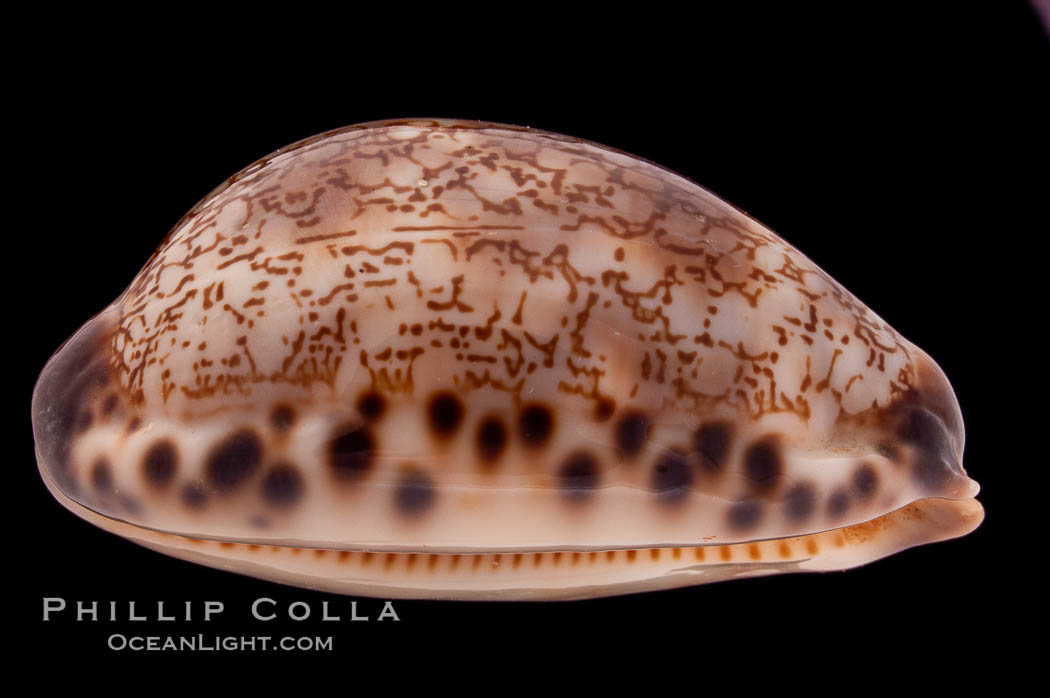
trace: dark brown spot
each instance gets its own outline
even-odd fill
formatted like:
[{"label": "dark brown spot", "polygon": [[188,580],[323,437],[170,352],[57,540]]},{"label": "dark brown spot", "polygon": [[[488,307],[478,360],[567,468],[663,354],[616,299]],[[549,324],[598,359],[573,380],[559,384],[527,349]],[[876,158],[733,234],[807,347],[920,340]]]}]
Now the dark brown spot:
[{"label": "dark brown spot", "polygon": [[798,522],[810,516],[815,507],[816,497],[813,486],[807,483],[796,483],[788,492],[785,498],[785,502],[787,518],[793,522]]},{"label": "dark brown spot", "polygon": [[118,402],[118,398],[116,394],[109,394],[103,403],[101,410],[104,416],[108,416],[116,409]]},{"label": "dark brown spot", "polygon": [[494,415],[485,418],[478,427],[477,438],[479,453],[481,460],[486,463],[492,463],[499,459],[506,447],[508,438],[507,430],[500,418]]},{"label": "dark brown spot", "polygon": [[700,464],[705,470],[715,473],[723,471],[730,451],[732,439],[732,426],[726,422],[711,422],[701,426],[695,436],[695,447]]},{"label": "dark brown spot", "polygon": [[756,491],[760,493],[765,493],[774,489],[778,483],[783,470],[783,466],[780,456],[778,443],[775,437],[766,437],[749,445],[744,457],[744,473]]},{"label": "dark brown spot", "polygon": [[687,496],[693,477],[692,472],[687,455],[681,450],[671,450],[664,454],[653,467],[650,478],[651,489],[665,502],[679,502]]},{"label": "dark brown spot", "polygon": [[858,499],[865,500],[869,499],[876,493],[878,486],[878,476],[873,466],[868,463],[861,463],[854,474],[853,485],[853,492]]},{"label": "dark brown spot", "polygon": [[933,413],[925,408],[917,407],[907,407],[904,411],[903,417],[898,428],[898,437],[902,440],[915,446],[919,449],[933,453],[949,456],[953,454],[950,435],[940,419]]},{"label": "dark brown spot", "polygon": [[181,492],[181,498],[185,506],[190,509],[197,510],[202,508],[206,502],[207,496],[203,483],[197,482],[186,483]]},{"label": "dark brown spot", "polygon": [[595,457],[586,451],[577,451],[569,456],[562,465],[559,471],[559,483],[565,496],[571,500],[583,500],[590,496],[599,483],[599,466]]},{"label": "dark brown spot", "polygon": [[838,517],[842,515],[848,510],[850,503],[850,498],[848,492],[843,489],[836,489],[830,496],[828,500],[828,513],[833,517]]},{"label": "dark brown spot", "polygon": [[596,421],[603,422],[611,418],[615,411],[616,404],[614,400],[607,398],[600,398],[597,402],[594,409],[594,416]]},{"label": "dark brown spot", "polygon": [[954,440],[947,428],[938,416],[925,408],[909,406],[905,408],[898,430],[898,436],[904,441],[913,445],[916,449],[913,466],[914,477],[926,490],[936,492],[942,490],[948,483],[959,475],[956,462]]},{"label": "dark brown spot", "polygon": [[[955,446],[962,447],[963,426],[954,392],[942,371],[930,359],[920,355],[916,361],[918,384],[915,391],[907,395],[905,399],[910,402],[916,402],[936,417],[949,440]],[[951,454],[946,456],[952,463],[957,459],[954,447]]]},{"label": "dark brown spot", "polygon": [[281,462],[270,469],[264,477],[262,484],[262,495],[267,502],[278,508],[284,508],[293,504],[301,497],[303,490],[303,479],[298,470],[292,464]]},{"label": "dark brown spot", "polygon": [[382,417],[386,409],[386,400],[383,395],[375,391],[370,390],[364,393],[359,399],[357,403],[357,408],[364,420],[371,422],[378,420]]},{"label": "dark brown spot", "polygon": [[113,488],[113,480],[109,462],[104,458],[99,458],[94,464],[92,468],[91,475],[92,484],[96,491],[102,494],[107,494],[112,492]]},{"label": "dark brown spot", "polygon": [[553,417],[550,409],[545,406],[537,404],[532,404],[525,407],[522,411],[519,425],[522,439],[529,447],[538,447],[544,445],[550,438],[553,428]]},{"label": "dark brown spot", "polygon": [[206,468],[207,481],[217,491],[222,494],[230,493],[252,476],[260,467],[263,454],[263,445],[258,435],[250,429],[244,428],[228,437],[213,448],[207,459]]},{"label": "dark brown spot", "polygon": [[169,440],[165,439],[156,442],[146,451],[143,462],[144,475],[148,484],[157,489],[164,489],[170,485],[174,478],[177,464],[177,454],[174,444]]},{"label": "dark brown spot", "polygon": [[740,530],[748,530],[754,528],[760,521],[762,514],[762,508],[760,502],[756,500],[745,500],[733,504],[728,511],[728,523],[733,529]]},{"label": "dark brown spot", "polygon": [[617,423],[615,437],[620,453],[627,458],[633,458],[642,450],[648,438],[650,427],[649,419],[641,412],[632,410],[624,414]]},{"label": "dark brown spot", "polygon": [[410,517],[421,515],[431,507],[435,498],[435,488],[432,480],[426,473],[411,468],[402,474],[395,491],[395,507],[403,514]]},{"label": "dark brown spot", "polygon": [[346,482],[351,482],[360,479],[372,466],[375,456],[375,443],[374,438],[368,429],[360,425],[353,424],[344,426],[338,430],[328,445],[329,466],[337,479]]},{"label": "dark brown spot", "polygon": [[459,397],[450,392],[444,391],[431,396],[428,406],[428,411],[430,424],[435,434],[441,437],[450,437],[457,431],[463,420],[464,412],[463,404]]},{"label": "dark brown spot", "polygon": [[279,432],[284,432],[291,428],[295,422],[296,418],[296,414],[293,408],[287,405],[282,404],[275,407],[271,413],[271,423],[274,429]]}]

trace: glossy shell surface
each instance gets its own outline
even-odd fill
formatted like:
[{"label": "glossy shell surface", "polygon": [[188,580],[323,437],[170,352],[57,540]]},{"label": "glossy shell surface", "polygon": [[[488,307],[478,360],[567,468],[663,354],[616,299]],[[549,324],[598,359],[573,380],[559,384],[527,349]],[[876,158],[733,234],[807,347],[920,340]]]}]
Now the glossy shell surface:
[{"label": "glossy shell surface", "polygon": [[236,174],[182,218],[123,295],[78,331],[47,364],[34,393],[33,417],[40,473],[59,501],[91,522],[168,554],[272,580],[344,593],[431,598],[577,598],[693,584],[738,576],[851,567],[914,545],[966,534],[982,521],[976,483],[962,469],[963,423],[951,386],[935,363],[782,239],[711,193],[666,169],[604,146],[543,131],[475,122],[417,120],[364,124],[330,132],[287,147]]}]

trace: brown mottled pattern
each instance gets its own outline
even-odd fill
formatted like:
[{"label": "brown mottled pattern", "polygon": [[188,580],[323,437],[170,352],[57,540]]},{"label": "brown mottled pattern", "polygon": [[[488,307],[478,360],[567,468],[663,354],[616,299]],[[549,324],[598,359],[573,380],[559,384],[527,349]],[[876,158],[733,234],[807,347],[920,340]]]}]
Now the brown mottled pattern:
[{"label": "brown mottled pattern", "polygon": [[[162,400],[176,414],[204,413],[237,400],[252,404],[268,391],[321,396],[362,366],[369,384],[393,394],[419,391],[420,367],[436,368],[465,393],[485,385],[520,397],[542,380],[541,394],[569,405],[626,404],[633,396],[664,407],[709,410],[722,403],[754,417],[777,411],[809,417],[816,399],[832,399],[847,414],[887,405],[915,383],[908,343],[812,263],[770,231],[690,182],[662,168],[592,143],[532,130],[472,123],[408,122],[350,127],[295,144],[245,169],[209,196],[179,223],[121,300],[119,329],[112,344],[121,383],[135,404]],[[609,343],[610,327],[622,338],[620,347]]]}]

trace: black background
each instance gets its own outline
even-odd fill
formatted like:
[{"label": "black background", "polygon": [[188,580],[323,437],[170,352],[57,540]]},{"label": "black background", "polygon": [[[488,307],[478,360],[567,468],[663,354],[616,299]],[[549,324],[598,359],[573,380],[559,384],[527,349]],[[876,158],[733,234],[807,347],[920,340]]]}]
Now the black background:
[{"label": "black background", "polygon": [[[369,671],[437,657],[449,671],[488,662],[522,671],[550,662],[573,670],[687,671],[734,658],[758,663],[798,658],[800,671],[830,656],[864,665],[876,654],[931,668],[992,643],[1014,591],[1003,583],[1003,543],[1019,535],[1007,522],[1019,492],[1002,451],[1005,400],[1001,378],[987,367],[1001,347],[994,340],[1019,292],[1009,277],[1030,249],[1023,236],[1045,235],[1046,228],[1019,229],[1011,217],[1047,180],[1035,150],[1046,133],[1047,52],[1044,31],[1025,4],[1004,2],[923,14],[912,8],[770,16],[680,16],[636,7],[630,17],[565,17],[524,11],[512,21],[465,12],[408,17],[309,20],[323,35],[304,34],[301,16],[233,36],[195,25],[168,36],[160,19],[136,32],[74,27],[38,37],[35,66],[17,75],[17,113],[27,120],[9,145],[28,154],[12,168],[24,186],[8,207],[24,218],[7,236],[27,253],[5,260],[22,277],[15,290],[24,335],[7,397],[11,408],[8,495],[13,510],[7,574],[25,587],[8,600],[26,646],[71,656],[141,659],[105,649],[108,634],[333,635],[336,654]],[[660,163],[702,184],[774,229],[938,361],[954,385],[967,424],[966,468],[982,484],[987,520],[966,538],[911,550],[849,572],[780,576],[583,602],[551,603],[395,602],[401,623],[349,623],[349,600],[203,568],[146,550],[79,520],[51,498],[36,471],[28,414],[32,383],[49,356],[78,326],[120,294],[178,218],[224,178],[278,147],[328,129],[368,120],[413,116],[465,118],[532,126],[604,143]],[[43,596],[78,601],[135,601],[152,616],[156,602],[223,601],[227,611],[214,623],[131,623],[40,621]],[[259,596],[311,603],[313,620],[253,622],[248,607]],[[318,622],[322,600],[345,616],[342,623]],[[365,599],[358,606],[374,617],[380,605]]]}]

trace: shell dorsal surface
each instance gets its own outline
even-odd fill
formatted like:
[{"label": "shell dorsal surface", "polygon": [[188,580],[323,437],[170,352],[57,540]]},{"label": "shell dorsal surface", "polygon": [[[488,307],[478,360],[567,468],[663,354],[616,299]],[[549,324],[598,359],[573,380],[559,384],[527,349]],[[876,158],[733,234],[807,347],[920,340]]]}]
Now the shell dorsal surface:
[{"label": "shell dorsal surface", "polygon": [[[250,557],[262,546],[370,555],[492,558],[551,555],[583,557],[650,550],[670,564],[624,577],[592,570],[577,579],[536,572],[526,581],[465,582],[452,574],[438,582],[414,582],[394,571],[374,586],[410,595],[523,596],[591,595],[725,578],[681,566],[682,550],[699,560],[706,548],[748,546],[748,573],[851,566],[913,544],[960,535],[980,523],[977,485],[962,471],[963,425],[954,393],[937,365],[784,240],[709,192],[666,169],[601,145],[531,129],[482,123],[420,120],[365,124],[330,132],[287,147],[238,173],[184,216],[122,296],[82,328],[52,359],[39,380],[32,407],[40,469],[56,496],[80,515],[153,547],[211,564],[237,558],[251,575],[368,594],[368,583],[340,586],[338,573],[287,564],[267,574]],[[814,553],[816,537],[837,531],[846,553]],[[185,541],[229,546],[204,554]],[[777,544],[768,557],[755,541]]]}]

